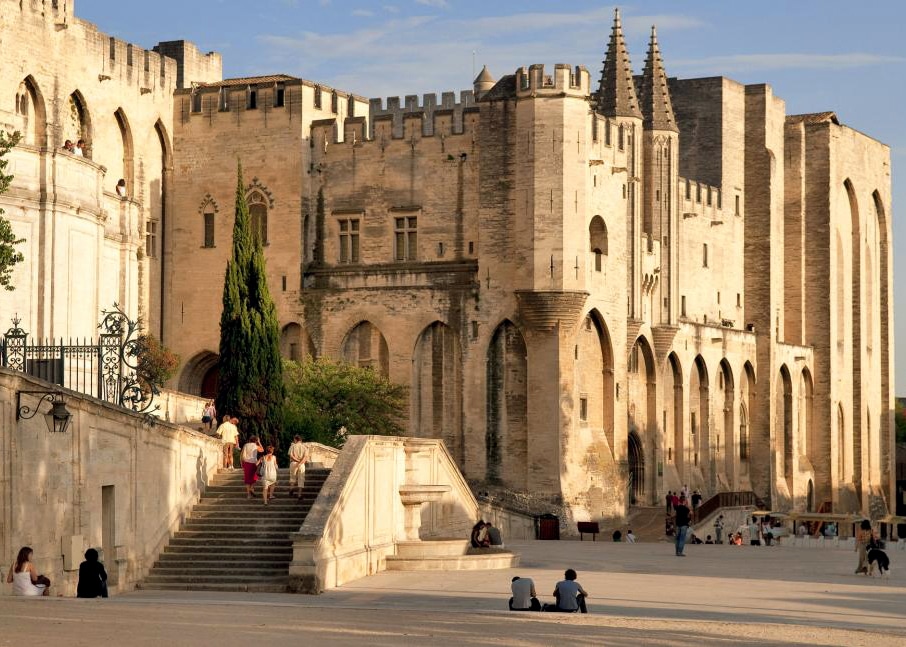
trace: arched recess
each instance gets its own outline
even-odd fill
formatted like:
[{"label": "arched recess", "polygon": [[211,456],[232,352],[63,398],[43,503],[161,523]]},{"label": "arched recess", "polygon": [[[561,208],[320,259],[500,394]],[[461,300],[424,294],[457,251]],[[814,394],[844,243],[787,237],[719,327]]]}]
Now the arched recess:
[{"label": "arched recess", "polygon": [[851,223],[851,273],[850,294],[852,328],[851,337],[853,408],[853,417],[851,423],[853,450],[853,482],[858,489],[862,479],[862,382],[860,378],[862,374],[862,282],[861,233],[859,210],[856,193],[851,180],[847,178],[844,182],[844,186],[850,207]]},{"label": "arched recess", "polygon": [[577,335],[576,346],[576,374],[577,396],[580,424],[587,426],[594,436],[606,439],[609,450],[613,453],[615,448],[614,423],[614,368],[612,344],[607,327],[598,311],[593,309],[585,318]]},{"label": "arched recess", "polygon": [[112,181],[116,182],[121,178],[125,180],[128,193],[134,194],[134,147],[131,129],[127,118],[122,108],[119,108],[115,111],[114,116],[118,126],[120,135],[120,144],[122,149],[121,160],[121,167],[118,169],[113,169],[112,177]]},{"label": "arched recess", "polygon": [[293,361],[300,362],[315,356],[313,345],[309,337],[305,332],[301,325],[295,322],[290,322],[282,328],[280,341],[281,355],[285,358]]},{"label": "arched recess", "polygon": [[590,252],[594,255],[594,263],[595,271],[602,272],[603,261],[603,257],[608,255],[608,235],[606,225],[601,216],[597,215],[592,218],[589,227]]},{"label": "arched recess", "polygon": [[739,447],[740,474],[745,479],[749,474],[749,466],[751,451],[751,436],[750,413],[755,405],[755,373],[751,363],[746,361],[740,376],[740,398]]},{"label": "arched recess", "polygon": [[686,478],[685,474],[686,456],[686,440],[684,432],[683,397],[683,381],[681,365],[676,354],[672,352],[668,357],[663,369],[663,386],[664,408],[662,413],[663,423],[663,430],[667,445],[666,456],[668,463],[672,462],[675,466],[677,477],[682,481]]},{"label": "arched recess", "polygon": [[380,330],[369,321],[362,321],[353,328],[346,336],[342,345],[342,355],[345,362],[362,367],[373,368],[385,377],[389,377],[389,350],[386,340]]},{"label": "arched recess", "polygon": [[[890,468],[893,463],[891,453],[891,431],[892,423],[889,403],[891,398],[890,390],[889,309],[888,259],[889,249],[887,214],[879,191],[875,190],[872,194],[877,220],[879,243],[878,257],[879,271],[879,334],[878,345],[879,361],[877,365],[880,371],[881,397],[881,408],[879,436],[880,448],[881,483],[883,488],[890,485]],[[887,491],[888,501],[895,499],[895,492]]]},{"label": "arched recess", "polygon": [[84,141],[83,154],[87,158],[91,159],[92,135],[92,127],[91,116],[86,102],[80,91],[76,90],[68,97],[66,112],[63,117],[63,138],[72,140],[76,144],[80,139]]},{"label": "arched recess", "polygon": [[[641,456],[656,456],[657,443],[656,384],[656,367],[653,350],[646,337],[641,336],[636,339],[630,352],[628,364],[628,433],[636,433],[641,444]],[[640,473],[648,476],[648,482],[633,483],[632,487],[637,491],[639,503],[656,496],[656,485],[651,478],[657,474],[654,470],[644,470]]]},{"label": "arched recess", "polygon": [[46,111],[44,99],[34,78],[29,74],[20,84],[16,97],[15,111],[19,118],[18,126],[23,138],[22,143],[29,145],[40,147],[46,146]]},{"label": "arched recess", "polygon": [[695,358],[691,373],[689,390],[690,408],[690,454],[692,465],[700,468],[704,480],[713,492],[714,488],[714,471],[711,466],[711,451],[709,409],[710,400],[709,395],[709,381],[707,368],[703,357],[699,355]]},{"label": "arched recess", "polygon": [[169,207],[169,189],[171,185],[172,163],[172,150],[166,128],[158,118],[152,130],[146,134],[146,151],[142,159],[144,180],[141,189],[144,193],[148,219],[145,223],[144,228],[147,236],[157,238],[153,245],[146,245],[151,277],[150,284],[159,288],[150,292],[149,314],[147,320],[152,331],[157,331],[163,340],[167,338],[164,323],[167,319],[167,291],[170,287],[167,277],[169,250],[168,223]]},{"label": "arched recess", "polygon": [[830,478],[829,449],[819,436],[817,431],[814,427],[814,388],[812,376],[808,368],[803,368],[800,377],[799,402],[800,438],[804,444],[804,448],[800,453],[807,457],[817,477]]},{"label": "arched recess", "polygon": [[269,202],[266,196],[260,190],[254,189],[248,193],[247,198],[250,220],[252,234],[261,245],[268,245],[268,214]]},{"label": "arched recess", "polygon": [[191,358],[184,366],[179,379],[179,391],[206,398],[215,398],[218,384],[218,365],[219,357],[216,353],[209,351],[202,351]]},{"label": "arched recess", "polygon": [[459,337],[453,329],[438,320],[425,328],[416,341],[413,357],[413,373],[411,399],[411,428],[413,436],[442,439],[459,466],[464,466],[464,449],[462,403],[462,355]]},{"label": "arched recess", "polygon": [[719,386],[723,410],[721,418],[722,430],[716,437],[715,451],[716,463],[719,471],[718,480],[723,489],[729,489],[734,488],[737,480],[736,467],[736,446],[734,430],[735,408],[735,390],[734,377],[729,362],[723,358],[720,363]]},{"label": "arched recess", "polygon": [[846,295],[847,287],[845,279],[845,257],[841,234],[839,228],[836,231],[836,245],[835,282],[836,306],[835,311],[836,345],[838,358],[842,361],[844,355],[845,343],[845,329]]},{"label": "arched recess", "polygon": [[628,442],[627,446],[629,467],[630,487],[629,486],[630,505],[636,505],[645,503],[645,492],[644,485],[646,481],[645,456],[645,452],[643,444],[638,434],[635,430],[631,430],[628,435]]},{"label": "arched recess", "polygon": [[793,491],[794,445],[793,413],[792,408],[792,380],[786,364],[781,366],[776,384],[776,419],[775,423],[776,435],[778,442],[782,442],[782,452],[777,453],[782,459],[782,467],[781,472],[786,480],[791,495]]},{"label": "arched recess", "polygon": [[846,452],[845,413],[842,403],[838,401],[836,421],[836,477],[838,488],[842,488],[846,480]]},{"label": "arched recess", "polygon": [[526,345],[522,334],[512,322],[505,320],[495,330],[488,349],[486,387],[487,393],[486,460],[486,477],[489,482],[502,484],[513,489],[524,489],[528,487],[527,462],[527,370]]}]

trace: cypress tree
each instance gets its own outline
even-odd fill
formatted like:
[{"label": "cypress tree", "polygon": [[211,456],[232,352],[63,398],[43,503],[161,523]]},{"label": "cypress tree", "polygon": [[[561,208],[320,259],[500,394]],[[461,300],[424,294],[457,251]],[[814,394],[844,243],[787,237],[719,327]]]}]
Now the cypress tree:
[{"label": "cypress tree", "polygon": [[264,442],[276,443],[283,417],[282,410],[285,394],[279,345],[279,327],[275,306],[268,289],[264,255],[260,240],[252,232],[241,167],[239,163],[235,205],[232,255],[227,265],[224,281],[219,363],[219,384],[216,404],[218,412],[237,416],[244,435],[256,434]]}]

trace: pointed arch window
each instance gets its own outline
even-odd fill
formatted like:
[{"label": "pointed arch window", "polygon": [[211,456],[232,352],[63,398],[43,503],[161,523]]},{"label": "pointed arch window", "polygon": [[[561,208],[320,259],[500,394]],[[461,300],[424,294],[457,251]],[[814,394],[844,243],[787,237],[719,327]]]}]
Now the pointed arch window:
[{"label": "pointed arch window", "polygon": [[608,253],[608,237],[606,225],[601,216],[597,215],[591,219],[589,227],[590,252],[594,254],[595,258],[595,271],[599,272],[602,271],[603,259]]},{"label": "pointed arch window", "polygon": [[249,211],[252,235],[262,245],[268,245],[268,208],[269,200],[259,191],[255,190],[250,193],[247,199]]}]

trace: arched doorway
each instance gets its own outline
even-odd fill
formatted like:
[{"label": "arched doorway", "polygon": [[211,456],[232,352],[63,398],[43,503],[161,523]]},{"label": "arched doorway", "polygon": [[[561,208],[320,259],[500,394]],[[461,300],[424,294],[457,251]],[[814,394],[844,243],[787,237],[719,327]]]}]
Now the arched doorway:
[{"label": "arched doorway", "polygon": [[[641,445],[641,451],[651,456],[656,456],[658,446],[663,446],[658,437],[657,419],[656,372],[654,354],[650,344],[644,336],[639,336],[632,347],[628,361],[628,403],[629,401],[627,428],[630,433],[635,432]],[[652,478],[654,471],[648,474],[649,482],[643,481],[637,484],[639,496],[643,496],[649,493],[656,493],[657,487]]]},{"label": "arched doorway", "polygon": [[724,358],[720,364],[718,387],[722,391],[723,415],[721,421],[723,426],[722,433],[716,435],[715,453],[717,466],[719,471],[718,480],[721,486],[728,489],[733,489],[737,483],[734,427],[735,429],[734,418],[736,412],[735,401],[735,387],[733,373],[728,361]]},{"label": "arched doorway", "polygon": [[636,505],[644,502],[645,488],[645,464],[644,449],[639,435],[634,431],[630,431],[628,438],[629,484],[629,488],[630,505]]},{"label": "arched doorway", "polygon": [[815,508],[814,501],[814,487],[813,480],[809,479],[807,487],[807,491],[806,512],[814,512]]},{"label": "arched doorway", "polygon": [[676,353],[670,353],[663,369],[663,386],[664,408],[662,413],[663,421],[663,426],[667,447],[666,451],[668,464],[672,462],[675,467],[677,478],[682,482],[685,478],[686,462],[685,458],[686,446],[684,430],[683,401],[683,383],[682,370]]},{"label": "arched doorway", "polygon": [[368,321],[362,321],[353,328],[347,335],[342,346],[343,350],[342,354],[344,361],[351,364],[374,369],[385,377],[389,377],[389,351],[387,342],[383,335],[375,325]]},{"label": "arched doorway", "polygon": [[218,381],[218,367],[219,355],[210,351],[202,351],[186,362],[180,375],[178,385],[180,391],[202,397],[212,398],[216,396]]},{"label": "arched doorway", "polygon": [[208,370],[203,376],[199,395],[204,398],[209,399],[215,399],[217,395],[219,387],[219,366],[215,365]]},{"label": "arched doorway", "polygon": [[710,404],[708,371],[703,357],[699,354],[695,359],[691,372],[689,390],[690,410],[689,414],[690,428],[690,456],[693,467],[699,467],[704,482],[712,492],[715,488],[715,471],[712,465],[710,429]]},{"label": "arched doorway", "polygon": [[442,439],[461,469],[464,465],[464,446],[462,416],[462,357],[459,337],[453,329],[441,322],[436,321],[423,330],[416,343],[413,355],[413,374],[411,394],[411,434],[417,437]]}]

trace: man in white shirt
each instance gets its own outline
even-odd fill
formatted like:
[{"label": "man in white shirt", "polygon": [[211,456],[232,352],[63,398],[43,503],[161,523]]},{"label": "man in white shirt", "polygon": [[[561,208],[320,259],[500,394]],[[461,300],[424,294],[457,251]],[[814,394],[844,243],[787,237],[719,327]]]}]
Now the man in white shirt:
[{"label": "man in white shirt", "polygon": [[636,542],[636,537],[632,531],[633,530],[629,529],[626,536],[626,541],[631,544],[637,543]]},{"label": "man in white shirt", "polygon": [[537,598],[533,580],[530,578],[522,578],[516,575],[512,580],[511,586],[512,596],[509,600],[509,609],[513,611],[541,611],[541,605]]},{"label": "man in white shirt", "polygon": [[233,453],[238,443],[239,434],[237,426],[231,419],[229,415],[224,415],[221,424],[217,429],[217,433],[220,437],[223,443],[223,467],[232,470],[233,468]]},{"label": "man in white shirt", "polygon": [[289,495],[292,496],[294,492],[298,491],[298,498],[302,499],[305,473],[305,465],[310,459],[310,454],[307,445],[303,443],[300,436],[296,435],[289,449],[290,467],[290,475],[289,480],[290,486]]}]

